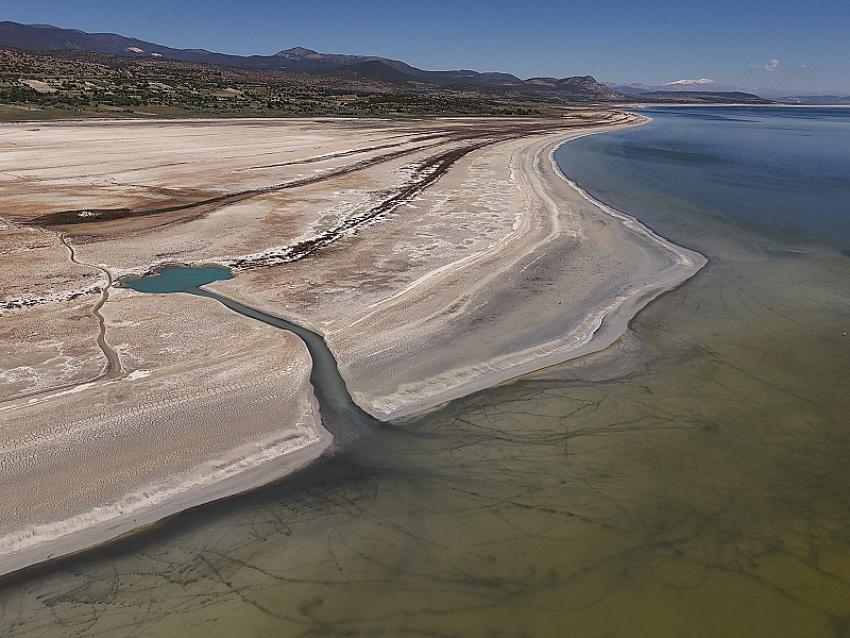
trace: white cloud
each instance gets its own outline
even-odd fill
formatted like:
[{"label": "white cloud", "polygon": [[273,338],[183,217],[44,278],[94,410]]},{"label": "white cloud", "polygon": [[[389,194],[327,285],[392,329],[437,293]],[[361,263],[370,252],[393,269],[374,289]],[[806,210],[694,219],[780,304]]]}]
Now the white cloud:
[{"label": "white cloud", "polygon": [[773,58],[768,63],[763,66],[764,70],[771,72],[775,72],[779,68],[780,64],[780,60],[777,58]]},{"label": "white cloud", "polygon": [[711,85],[716,83],[714,80],[706,78],[702,78],[700,79],[684,79],[666,83],[667,86],[674,85]]}]

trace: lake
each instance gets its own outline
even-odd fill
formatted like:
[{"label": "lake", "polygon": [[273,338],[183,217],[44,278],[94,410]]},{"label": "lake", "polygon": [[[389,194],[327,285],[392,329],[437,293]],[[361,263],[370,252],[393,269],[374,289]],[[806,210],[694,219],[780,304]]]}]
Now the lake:
[{"label": "lake", "polygon": [[189,512],[155,529],[5,581],[0,592],[0,624],[4,636],[414,636],[447,637],[679,636],[818,637],[850,635],[850,337],[850,258],[846,257],[850,194],[850,110],[731,108],[651,109],[651,125],[581,138],[560,148],[556,158],[567,174],[603,201],[637,217],[666,237],[704,253],[711,261],[692,281],[655,301],[636,318],[624,339],[610,350],[451,403],[427,415],[394,421],[325,462],[255,493]]}]

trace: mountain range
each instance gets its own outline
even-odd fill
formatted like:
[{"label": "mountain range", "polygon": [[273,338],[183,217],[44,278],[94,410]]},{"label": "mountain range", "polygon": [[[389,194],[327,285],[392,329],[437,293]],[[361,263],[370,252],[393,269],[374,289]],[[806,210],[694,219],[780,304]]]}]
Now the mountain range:
[{"label": "mountain range", "polygon": [[740,92],[745,90],[739,87],[722,84],[707,78],[695,79],[697,80],[686,79],[678,80],[659,85],[649,85],[637,83],[624,84],[613,82],[604,82],[613,90],[622,95],[639,95],[644,93],[659,92]]},{"label": "mountain range", "polygon": [[[537,100],[608,102],[627,100],[641,102],[731,102],[756,104],[770,102],[759,93],[720,83],[708,78],[676,80],[662,85],[603,83],[588,75],[561,78],[549,77],[520,78],[510,73],[477,71],[465,69],[445,70],[425,70],[395,59],[380,56],[325,53],[302,47],[287,48],[272,55],[236,55],[200,49],[178,49],[114,33],[93,33],[53,26],[2,21],[0,25],[0,48],[14,50],[66,55],[92,53],[149,63],[172,61],[216,67],[291,75],[317,82],[328,82],[355,90],[365,87],[403,93],[422,93],[449,92],[453,94],[491,96]],[[768,98],[795,103],[848,103],[850,98],[838,96],[808,96],[772,94]]]},{"label": "mountain range", "polygon": [[726,95],[744,94],[757,95],[772,101],[796,104],[806,104],[839,105],[850,104],[850,96],[831,94],[813,94],[790,90],[784,90],[768,87],[763,87],[752,89],[720,83],[707,77],[699,79],[684,79],[670,82],[660,85],[648,85],[635,83],[627,84],[612,82],[604,82],[607,86],[621,95],[642,97],[646,98],[655,95],[669,94],[674,92],[682,98],[681,94],[691,94],[722,93]]},{"label": "mountain range", "polygon": [[0,23],[0,47],[36,52],[83,51],[133,58],[164,59],[245,69],[286,71],[360,81],[378,82],[414,90],[434,88],[479,90],[497,94],[550,97],[585,100],[606,101],[621,99],[613,90],[589,76],[558,78],[545,77],[521,79],[509,73],[483,72],[463,69],[440,71],[423,70],[401,61],[379,56],[351,55],[319,52],[301,47],[288,48],[272,55],[239,56],[200,49],[177,49],[114,33],[92,33],[46,25],[28,25],[6,21]]}]

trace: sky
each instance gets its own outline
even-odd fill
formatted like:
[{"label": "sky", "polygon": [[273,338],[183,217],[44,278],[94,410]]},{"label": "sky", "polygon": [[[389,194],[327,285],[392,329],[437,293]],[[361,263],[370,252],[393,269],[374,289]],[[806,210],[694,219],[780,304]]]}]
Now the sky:
[{"label": "sky", "polygon": [[678,80],[708,78],[723,84],[753,89],[764,88],[850,93],[850,0],[454,0],[291,1],[287,0],[0,0],[0,19],[75,28],[91,32],[114,32],[178,48],[201,48],[234,54],[268,54],[298,45],[324,52],[383,55],[427,69],[469,68],[481,71],[506,71],[521,77],[591,75],[603,81],[657,85]]}]

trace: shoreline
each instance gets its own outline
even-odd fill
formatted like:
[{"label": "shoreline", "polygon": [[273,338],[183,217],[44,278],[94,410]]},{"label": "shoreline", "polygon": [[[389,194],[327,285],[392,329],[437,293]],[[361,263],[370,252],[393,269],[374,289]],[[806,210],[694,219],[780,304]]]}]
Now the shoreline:
[{"label": "shoreline", "polygon": [[[586,315],[576,330],[536,348],[533,353],[517,352],[502,357],[515,361],[500,370],[492,370],[471,381],[430,395],[419,403],[409,403],[401,409],[384,413],[370,409],[384,420],[427,413],[450,401],[484,389],[510,382],[523,375],[606,349],[620,338],[635,315],[657,297],[681,285],[698,272],[707,262],[704,256],[667,240],[631,216],[613,209],[594,199],[563,173],[554,158],[556,149],[577,138],[613,130],[606,127],[543,144],[534,155],[535,159],[545,154],[549,169],[560,180],[607,216],[617,220],[625,232],[632,233],[661,246],[676,257],[676,272],[626,294],[607,299],[601,311]],[[191,509],[251,491],[297,472],[321,457],[333,443],[330,433],[321,426],[317,436],[298,447],[263,460],[249,467],[244,467],[245,457],[237,458],[231,465],[235,469],[210,481],[209,474],[193,483],[180,485],[160,500],[154,497],[162,495],[161,484],[131,494],[142,493],[151,500],[118,515],[0,557],[0,579],[9,577],[28,568],[77,554],[135,533],[141,533],[154,524]],[[631,126],[643,125],[650,120],[642,115],[642,121]],[[78,516],[91,515],[97,508]]]},{"label": "shoreline", "polygon": [[[439,390],[418,401],[408,402],[396,409],[386,409],[370,404],[367,410],[381,420],[412,417],[432,411],[449,402],[492,387],[509,383],[521,376],[607,349],[623,335],[632,319],[657,297],[675,289],[697,274],[708,262],[707,258],[698,252],[668,240],[634,217],[610,207],[594,198],[563,173],[554,156],[562,146],[582,137],[648,124],[652,119],[641,115],[641,121],[622,127],[610,128],[573,134],[567,139],[548,143],[542,147],[553,174],[586,201],[607,216],[614,219],[627,231],[664,248],[669,253],[675,256],[679,271],[628,293],[609,299],[602,309],[585,315],[585,319],[575,330],[547,343],[527,351],[514,352],[479,364],[478,368],[490,368],[472,380]],[[500,368],[493,367],[502,364]]]},{"label": "shoreline", "polygon": [[[228,355],[208,362],[202,377],[178,365],[151,370],[137,368],[120,382],[113,380],[98,385],[84,384],[79,391],[67,391],[67,426],[34,438],[15,429],[40,407],[30,400],[17,407],[23,412],[3,424],[9,426],[0,445],[0,470],[18,490],[34,490],[19,501],[33,500],[32,512],[7,517],[0,533],[0,578],[34,566],[66,557],[149,528],[188,509],[248,492],[295,473],[334,449],[332,435],[319,421],[319,406],[307,380],[312,368],[305,345],[293,334],[281,333],[223,309],[206,308],[206,303],[187,295],[188,299],[157,300],[152,296],[134,296],[118,288],[119,305],[135,300],[134,309],[143,313],[152,304],[175,309],[186,303],[186,314],[204,311],[235,334],[241,349],[233,350],[222,344]],[[134,398],[129,408],[74,419],[77,408],[106,401],[118,392],[119,385]],[[84,496],[63,497],[62,481],[75,480],[83,466],[92,488],[85,488]],[[168,395],[168,385],[176,375],[189,376],[185,383],[192,391]],[[116,473],[114,462],[129,445],[143,463],[142,467],[131,455]],[[129,466],[133,472],[128,479],[123,468]],[[46,471],[29,470],[46,465]]]},{"label": "shoreline", "polygon": [[696,108],[709,107],[713,108],[717,107],[726,108],[730,107],[749,108],[798,108],[805,109],[809,108],[820,109],[829,109],[833,108],[850,109],[850,104],[810,104],[788,103],[769,103],[765,104],[757,103],[696,103],[692,102],[679,104],[667,102],[647,103],[637,103],[623,102],[615,105],[615,108],[626,109],[663,108]]},{"label": "shoreline", "polygon": [[[275,448],[288,445],[288,440],[270,441],[264,446],[259,442],[249,447],[258,449],[254,457],[269,456],[264,460],[258,460],[251,455],[217,463],[211,461],[205,464],[210,473],[193,481],[173,485],[165,484],[144,486],[110,507],[120,510],[120,514],[35,544],[26,545],[32,537],[22,533],[14,535],[24,547],[16,552],[0,556],[0,582],[20,574],[27,570],[65,559],[144,531],[173,517],[196,508],[251,492],[301,471],[323,457],[334,444],[330,432],[321,427],[314,437],[289,450],[280,451]],[[66,524],[91,516],[108,507],[100,507],[45,527]],[[132,498],[138,498],[138,502],[132,505]]]}]

